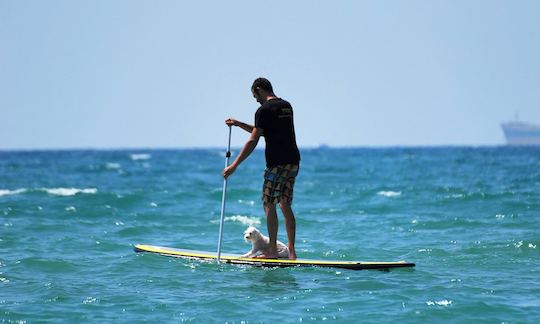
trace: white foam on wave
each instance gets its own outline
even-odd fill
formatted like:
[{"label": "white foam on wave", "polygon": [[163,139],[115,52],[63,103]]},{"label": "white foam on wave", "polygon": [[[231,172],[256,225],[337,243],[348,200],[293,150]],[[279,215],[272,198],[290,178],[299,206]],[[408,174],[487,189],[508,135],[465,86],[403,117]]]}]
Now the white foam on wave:
[{"label": "white foam on wave", "polygon": [[26,192],[28,190],[23,188],[23,189],[10,190],[6,189],[0,189],[0,196],[14,195]]},{"label": "white foam on wave", "polygon": [[425,303],[429,306],[433,306],[435,305],[442,306],[449,306],[453,303],[452,302],[451,300],[441,300],[439,301],[428,301]]},{"label": "white foam on wave", "polygon": [[[251,217],[240,215],[235,215],[233,216],[226,217],[225,216],[224,221],[231,222],[238,222],[246,226],[251,226],[260,225],[261,221],[259,217]],[[212,223],[219,223],[219,220],[213,220]]]},{"label": "white foam on wave", "polygon": [[41,190],[46,192],[49,194],[61,196],[72,196],[80,193],[89,194],[93,194],[97,193],[97,189],[95,188],[86,188],[82,189],[76,188],[43,188],[39,190]]},{"label": "white foam on wave", "polygon": [[150,154],[144,154],[140,153],[142,154],[130,154],[130,158],[135,161],[140,160],[148,160],[152,157],[151,156]]},{"label": "white foam on wave", "polygon": [[240,200],[242,199],[238,200],[238,203],[246,205],[253,206],[255,205],[255,201],[249,200]]},{"label": "white foam on wave", "polygon": [[121,168],[121,165],[118,163],[113,163],[109,162],[107,163],[106,164],[106,169],[111,170],[117,170]]},{"label": "white foam on wave", "polygon": [[380,191],[376,194],[378,195],[386,197],[396,197],[401,195],[402,194],[401,191],[395,192],[397,191]]},{"label": "white foam on wave", "polygon": [[[517,248],[522,248],[520,247],[524,246],[524,241],[521,240],[516,243],[514,243],[514,246]],[[537,247],[537,245],[533,243],[528,243],[527,247],[529,248],[536,249]]]}]

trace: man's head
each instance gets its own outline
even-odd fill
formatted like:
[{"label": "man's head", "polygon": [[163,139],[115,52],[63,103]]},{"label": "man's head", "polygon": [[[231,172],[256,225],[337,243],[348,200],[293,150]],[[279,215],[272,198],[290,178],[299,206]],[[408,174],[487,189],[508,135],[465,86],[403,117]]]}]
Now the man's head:
[{"label": "man's head", "polygon": [[272,86],[269,80],[265,78],[257,78],[253,83],[251,90],[254,97],[260,104],[262,104],[268,100],[266,99],[270,96],[275,96],[273,90]]}]

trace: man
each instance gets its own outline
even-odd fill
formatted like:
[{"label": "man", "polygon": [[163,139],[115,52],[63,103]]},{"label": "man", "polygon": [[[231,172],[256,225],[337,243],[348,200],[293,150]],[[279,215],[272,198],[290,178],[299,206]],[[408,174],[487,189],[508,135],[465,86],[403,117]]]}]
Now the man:
[{"label": "man", "polygon": [[257,78],[251,88],[252,93],[257,102],[261,104],[255,115],[255,126],[249,125],[231,118],[227,119],[225,123],[230,126],[237,126],[252,134],[238,156],[232,164],[223,170],[223,176],[226,178],[233,174],[238,166],[252,153],[258,143],[260,136],[264,136],[266,144],[265,154],[266,160],[262,198],[267,221],[268,232],[270,241],[268,251],[259,257],[266,258],[277,258],[277,241],[278,223],[276,206],[278,202],[284,216],[288,240],[288,246],[290,253],[290,259],[296,259],[295,246],[296,224],[295,217],[291,207],[293,196],[293,190],[296,176],[299,170],[300,154],[296,143],[294,127],[292,106],[286,101],[275,96],[270,81],[264,78]]}]

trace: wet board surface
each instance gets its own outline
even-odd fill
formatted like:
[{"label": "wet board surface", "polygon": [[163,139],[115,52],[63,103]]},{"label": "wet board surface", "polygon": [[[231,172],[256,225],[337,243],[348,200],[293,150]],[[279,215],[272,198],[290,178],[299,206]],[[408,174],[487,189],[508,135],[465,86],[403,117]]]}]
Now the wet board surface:
[{"label": "wet board surface", "polygon": [[[385,269],[415,267],[415,264],[403,261],[391,262],[374,262],[352,261],[338,261],[322,260],[300,259],[295,260],[281,259],[265,259],[245,258],[240,255],[232,254],[226,254],[222,253],[219,261],[225,263],[265,267],[319,267],[340,268],[354,270],[377,269]],[[170,257],[174,257],[190,259],[213,260],[217,260],[217,253],[213,252],[200,251],[148,245],[137,244],[134,247],[135,252],[148,252]]]}]

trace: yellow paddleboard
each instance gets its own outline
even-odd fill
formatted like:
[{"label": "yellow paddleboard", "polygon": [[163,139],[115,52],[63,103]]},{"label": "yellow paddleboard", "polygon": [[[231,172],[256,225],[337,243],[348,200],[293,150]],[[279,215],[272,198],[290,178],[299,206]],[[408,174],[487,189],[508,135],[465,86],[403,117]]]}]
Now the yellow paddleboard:
[{"label": "yellow paddleboard", "polygon": [[[220,258],[221,262],[233,264],[267,267],[321,267],[342,268],[354,270],[373,269],[384,269],[410,267],[414,267],[415,263],[409,263],[404,261],[392,262],[371,262],[349,261],[333,261],[319,260],[299,259],[295,260],[281,259],[269,259],[245,258],[235,254],[221,254]],[[217,253],[157,246],[139,244],[134,246],[135,252],[145,252],[154,253],[165,256],[191,259],[212,260],[217,260]]]}]

